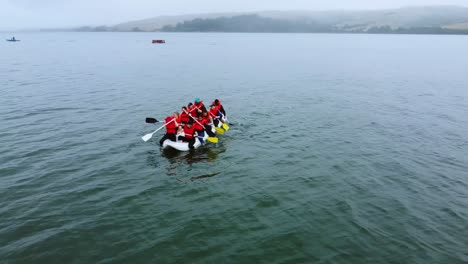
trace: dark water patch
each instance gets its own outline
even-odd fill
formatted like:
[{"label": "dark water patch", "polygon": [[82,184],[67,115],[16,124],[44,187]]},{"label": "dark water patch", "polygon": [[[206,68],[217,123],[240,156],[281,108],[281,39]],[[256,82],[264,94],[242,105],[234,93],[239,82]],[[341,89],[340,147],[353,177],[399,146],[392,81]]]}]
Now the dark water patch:
[{"label": "dark water patch", "polygon": [[19,85],[17,86],[26,86],[39,85],[42,83],[38,82],[21,82],[17,84]]},{"label": "dark water patch", "polygon": [[61,107],[56,107],[58,108],[49,107],[51,108],[47,108],[35,109],[24,114],[22,117],[27,117],[45,114],[55,114],[55,112],[62,112],[79,110],[79,108]]},{"label": "dark water patch", "polygon": [[191,181],[204,179],[216,176],[220,174],[220,172],[215,173],[207,174],[206,174],[198,176],[192,177],[190,179]]}]

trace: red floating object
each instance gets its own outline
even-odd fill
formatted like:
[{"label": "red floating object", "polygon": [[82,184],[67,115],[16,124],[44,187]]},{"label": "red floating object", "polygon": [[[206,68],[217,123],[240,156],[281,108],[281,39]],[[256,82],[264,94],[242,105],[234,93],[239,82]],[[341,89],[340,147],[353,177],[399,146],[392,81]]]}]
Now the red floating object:
[{"label": "red floating object", "polygon": [[156,44],[161,44],[165,43],[165,40],[152,40],[152,41],[153,44],[158,43]]}]

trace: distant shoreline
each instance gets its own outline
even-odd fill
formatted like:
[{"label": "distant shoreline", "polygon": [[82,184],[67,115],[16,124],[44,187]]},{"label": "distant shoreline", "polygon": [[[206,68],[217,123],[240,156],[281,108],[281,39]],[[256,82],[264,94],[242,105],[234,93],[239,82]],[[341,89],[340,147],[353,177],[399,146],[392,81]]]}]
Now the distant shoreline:
[{"label": "distant shoreline", "polygon": [[[223,13],[191,14],[175,16],[162,16],[123,23],[111,26],[85,26],[73,28],[67,27],[46,28],[37,31],[44,32],[158,32],[243,33],[317,33],[340,34],[386,34],[409,35],[468,35],[468,8],[455,6],[420,6],[381,10],[353,10],[309,11],[305,10],[287,11],[264,11],[240,13]],[[20,32],[32,31],[27,29]]]},{"label": "distant shoreline", "polygon": [[[16,31],[15,34],[28,33],[61,33],[59,32],[68,33],[171,33],[191,33],[195,34],[206,33],[214,33],[237,34],[243,33],[248,34],[324,34],[347,35],[441,35],[464,36],[468,35],[468,32],[435,33],[423,32],[411,32],[406,33],[388,32],[382,33],[384,32],[255,32],[233,31],[168,31],[137,31],[139,32],[131,31],[87,31],[65,30],[39,30],[35,31]],[[10,31],[11,32],[2,32],[11,34],[14,32]]]}]

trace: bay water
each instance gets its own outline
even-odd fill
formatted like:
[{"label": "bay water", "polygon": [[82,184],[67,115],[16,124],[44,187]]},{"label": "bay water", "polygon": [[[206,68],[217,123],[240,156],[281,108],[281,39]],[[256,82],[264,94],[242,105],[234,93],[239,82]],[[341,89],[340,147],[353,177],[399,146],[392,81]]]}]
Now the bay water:
[{"label": "bay water", "polygon": [[[0,263],[468,263],[468,64],[466,36],[359,35],[307,34],[135,33],[24,33],[16,36],[21,42],[0,41]],[[219,144],[208,144],[192,153],[160,150],[158,142],[163,133],[156,134],[150,142],[143,142],[140,137],[160,127],[143,122],[147,116],[162,119],[192,101],[199,96],[206,104],[219,97],[226,109],[231,129],[219,138]],[[166,44],[151,44],[151,39],[166,39]]]}]

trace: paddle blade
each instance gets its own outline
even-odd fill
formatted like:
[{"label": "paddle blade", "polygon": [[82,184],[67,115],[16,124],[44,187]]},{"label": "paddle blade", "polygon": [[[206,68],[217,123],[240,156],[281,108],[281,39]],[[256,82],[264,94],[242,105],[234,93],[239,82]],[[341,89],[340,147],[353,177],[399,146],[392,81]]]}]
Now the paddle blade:
[{"label": "paddle blade", "polygon": [[223,123],[222,126],[227,132],[230,128],[226,123]]},{"label": "paddle blade", "polygon": [[215,126],[216,133],[223,135],[224,134],[224,130],[222,128],[216,127]]},{"label": "paddle blade", "polygon": [[208,141],[212,143],[218,143],[218,140],[220,140],[216,137],[208,137],[207,140]]},{"label": "paddle blade", "polygon": [[152,138],[153,134],[151,133],[149,134],[147,134],[142,137],[142,140],[146,142],[150,139]]},{"label": "paddle blade", "polygon": [[160,122],[158,120],[154,118],[149,117],[147,118],[146,118],[145,122],[148,123],[152,123],[152,124]]}]

